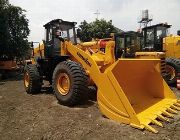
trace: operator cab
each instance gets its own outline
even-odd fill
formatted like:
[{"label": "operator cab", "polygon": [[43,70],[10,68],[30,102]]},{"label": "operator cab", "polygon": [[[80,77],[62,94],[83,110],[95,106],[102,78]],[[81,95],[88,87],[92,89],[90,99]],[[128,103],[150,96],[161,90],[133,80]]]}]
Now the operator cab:
[{"label": "operator cab", "polygon": [[58,63],[63,62],[61,61],[65,61],[70,58],[69,57],[68,55],[64,55],[62,51],[62,46],[63,46],[66,44],[64,43],[70,41],[68,42],[75,44],[77,43],[76,38],[75,28],[76,22],[74,22],[64,21],[60,19],[57,19],[53,20],[44,25],[45,29],[45,40],[43,41],[44,47],[44,55],[41,57],[37,59],[38,67],[42,70],[41,72],[44,76],[43,78],[51,82],[52,80],[52,78],[53,72]]},{"label": "operator cab", "polygon": [[143,41],[144,41],[142,48],[143,51],[161,51],[159,52],[163,51],[163,38],[167,36],[169,32],[168,30],[171,26],[171,25],[160,23],[162,24],[158,24],[146,27],[142,29],[143,33],[143,37],[144,37]]},{"label": "operator cab", "polygon": [[135,52],[140,51],[142,38],[142,34],[138,32],[130,31],[126,32],[118,33],[114,35],[115,39],[115,44],[116,42],[115,49],[115,53],[116,59],[121,58],[119,57],[128,58],[134,58],[135,56]]},{"label": "operator cab", "polygon": [[53,20],[44,25],[45,29],[45,38],[44,42],[45,48],[45,54],[44,54],[46,58],[55,57],[60,56],[61,54],[61,46],[62,46],[64,41],[70,41],[74,44],[77,44],[75,29],[75,25],[78,23],[74,22],[64,21],[60,19],[56,19],[54,20]]}]

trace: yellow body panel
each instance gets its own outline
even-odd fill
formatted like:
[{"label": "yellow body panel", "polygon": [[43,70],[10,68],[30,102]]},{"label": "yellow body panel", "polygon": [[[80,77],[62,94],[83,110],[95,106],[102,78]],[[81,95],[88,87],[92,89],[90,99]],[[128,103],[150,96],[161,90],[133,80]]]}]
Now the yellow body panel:
[{"label": "yellow body panel", "polygon": [[136,52],[135,54],[136,58],[142,58],[147,59],[145,58],[150,58],[155,59],[153,58],[158,59],[165,58],[166,56],[164,52]]},{"label": "yellow body panel", "polygon": [[166,64],[165,60],[166,56],[164,52],[136,52],[135,55],[136,58],[143,59],[160,59],[161,61],[162,62],[157,65],[157,69],[160,70],[160,71],[163,76],[166,72],[165,68]]},{"label": "yellow body panel", "polygon": [[43,44],[39,44],[39,46],[35,48],[34,49],[34,56],[40,56],[40,53],[43,57],[44,55],[44,44],[42,43]]},{"label": "yellow body panel", "polygon": [[163,48],[165,52],[167,57],[180,58],[180,36],[167,36],[169,37],[165,37],[163,40]]}]

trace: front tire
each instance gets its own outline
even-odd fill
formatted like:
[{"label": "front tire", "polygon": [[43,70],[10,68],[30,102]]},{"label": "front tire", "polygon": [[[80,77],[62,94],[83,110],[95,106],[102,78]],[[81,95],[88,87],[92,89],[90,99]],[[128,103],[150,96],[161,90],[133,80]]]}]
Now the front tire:
[{"label": "front tire", "polygon": [[177,74],[180,68],[180,61],[177,59],[171,58],[167,58],[166,61],[166,71],[169,75],[170,73],[170,77],[167,81],[168,84],[171,85],[175,84],[177,80]]},{"label": "front tire", "polygon": [[24,85],[25,89],[28,94],[35,94],[40,92],[41,90],[42,83],[42,79],[41,78],[37,67],[35,66],[37,65],[30,64],[28,65],[26,65],[24,71]]},{"label": "front tire", "polygon": [[59,102],[64,105],[68,106],[72,106],[80,103],[81,99],[82,100],[86,93],[88,88],[88,78],[86,73],[79,63],[78,65],[78,63],[71,61],[65,61],[60,63],[56,66],[56,67],[53,73],[53,82],[52,84],[55,95]]}]

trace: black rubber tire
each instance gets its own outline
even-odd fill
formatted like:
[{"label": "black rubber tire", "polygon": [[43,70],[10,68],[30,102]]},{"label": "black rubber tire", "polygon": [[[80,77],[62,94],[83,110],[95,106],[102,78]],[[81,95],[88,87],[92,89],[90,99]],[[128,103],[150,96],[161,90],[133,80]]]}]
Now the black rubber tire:
[{"label": "black rubber tire", "polygon": [[89,99],[93,101],[97,101],[97,87],[95,86],[88,86],[88,95]]},{"label": "black rubber tire", "polygon": [[[68,106],[73,106],[79,104],[83,100],[86,95],[88,88],[88,77],[85,71],[80,64],[77,63],[72,61],[66,61],[59,63],[56,67],[53,73],[52,84],[53,89],[56,97],[60,103],[60,104]],[[70,80],[70,87],[69,92],[65,95],[63,95],[58,91],[57,86],[57,78],[60,73],[66,73],[68,76]]]},{"label": "black rubber tire", "polygon": [[42,83],[42,79],[39,73],[37,66],[32,64],[28,64],[30,65],[26,65],[24,69],[24,74],[27,72],[29,76],[29,85],[27,88],[24,84],[25,89],[28,94],[36,94],[40,92],[41,91]]},{"label": "black rubber tire", "polygon": [[173,85],[176,84],[177,80],[177,75],[180,69],[180,59],[170,58],[166,58],[166,65],[168,65],[174,68],[175,72],[175,76],[172,80],[168,79],[167,82],[169,85]]}]

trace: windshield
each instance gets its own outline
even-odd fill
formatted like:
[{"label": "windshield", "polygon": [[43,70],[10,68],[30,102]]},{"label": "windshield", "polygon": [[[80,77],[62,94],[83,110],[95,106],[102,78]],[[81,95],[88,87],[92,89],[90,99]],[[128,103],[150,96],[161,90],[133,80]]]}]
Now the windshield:
[{"label": "windshield", "polygon": [[61,25],[57,25],[49,29],[46,29],[47,41],[51,41],[52,40],[52,36],[62,38],[68,41],[71,41],[74,45],[76,42],[76,33],[73,31],[75,31],[74,27],[70,26]]},{"label": "windshield", "polygon": [[144,40],[143,51],[162,51],[163,42],[163,38],[167,36],[169,32],[168,33],[168,28],[163,26],[158,26],[153,28],[147,29],[146,28],[143,32]]},{"label": "windshield", "polygon": [[146,49],[151,50],[152,50],[154,46],[154,29],[147,29],[147,32],[145,36],[145,32],[143,35],[147,38],[145,38],[144,50],[148,50]]},{"label": "windshield", "polygon": [[117,57],[118,55],[118,59],[123,53],[128,54],[135,54],[135,52],[140,51],[141,41],[142,38],[138,36],[134,35],[135,36],[129,36],[125,35],[127,36],[116,36],[115,40],[116,46],[115,53]]}]

